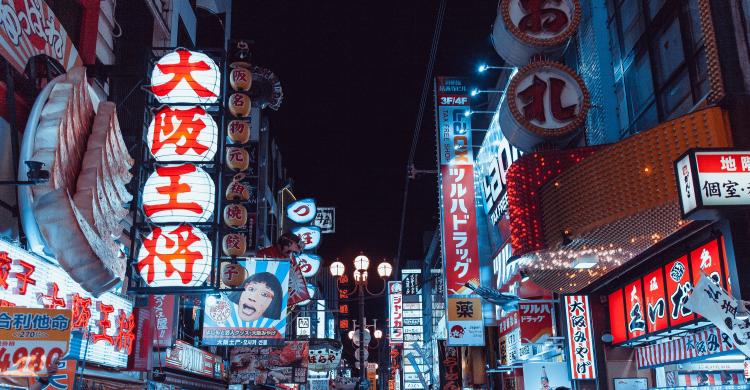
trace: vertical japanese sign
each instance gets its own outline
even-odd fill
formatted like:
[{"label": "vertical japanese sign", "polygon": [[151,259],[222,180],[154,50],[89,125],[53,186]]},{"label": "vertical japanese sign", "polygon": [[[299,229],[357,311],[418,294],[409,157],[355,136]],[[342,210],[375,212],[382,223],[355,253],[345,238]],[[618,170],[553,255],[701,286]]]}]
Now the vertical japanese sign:
[{"label": "vertical japanese sign", "polygon": [[569,353],[568,359],[572,375],[572,379],[596,379],[596,373],[593,336],[589,301],[588,296],[575,295],[573,296],[565,296],[565,306],[567,334],[567,338]]},{"label": "vertical japanese sign", "polygon": [[389,328],[390,344],[402,344],[404,340],[403,329],[403,308],[402,285],[401,281],[390,281],[388,284],[388,295],[389,317]]},{"label": "vertical japanese sign", "polygon": [[438,341],[440,368],[440,390],[463,389],[462,373],[462,369],[460,349],[458,347],[448,346],[445,341]]},{"label": "vertical japanese sign", "polygon": [[402,269],[403,321],[404,346],[403,353],[405,359],[404,368],[404,387],[410,389],[425,389],[430,384],[429,365],[425,360],[423,350],[425,346],[424,339],[422,295],[421,290],[422,284],[421,269]]},{"label": "vertical japanese sign", "polygon": [[142,171],[149,175],[142,188],[142,209],[144,219],[154,225],[151,231],[139,236],[140,246],[132,260],[140,277],[140,286],[152,288],[163,287],[180,288],[205,286],[213,266],[215,239],[210,239],[202,229],[192,224],[213,223],[217,200],[214,180],[203,167],[213,167],[221,143],[220,130],[210,111],[203,106],[217,103],[221,93],[221,71],[215,60],[203,53],[179,48],[158,59],[152,69],[149,90],[160,106],[152,112],[153,117],[144,135],[146,153],[143,158],[155,162],[153,172]]},{"label": "vertical japanese sign", "polygon": [[[449,312],[461,309],[450,305],[467,301],[463,299],[450,299],[472,294],[470,290],[465,283],[479,284],[479,265],[475,202],[472,142],[470,117],[466,115],[470,110],[467,86],[464,79],[448,77],[437,77],[435,86],[436,104],[439,171],[440,180],[442,249],[446,289],[446,300]],[[481,307],[476,306],[477,315],[468,320],[464,317],[462,325],[453,323],[449,317],[448,330],[456,328],[457,332],[448,338],[449,345],[483,345],[483,330]],[[467,325],[482,334],[477,338],[464,337]]]},{"label": "vertical japanese sign", "polygon": [[152,312],[154,322],[155,332],[153,341],[154,347],[169,347],[174,343],[173,333],[176,323],[176,304],[175,295],[149,295],[149,307]]},{"label": "vertical japanese sign", "polygon": [[53,360],[60,359],[67,353],[71,333],[72,317],[72,312],[68,310],[41,309],[10,307],[1,307],[0,312],[0,363],[0,374],[4,376],[36,376],[41,373],[45,373]]},{"label": "vertical japanese sign", "polygon": [[313,225],[321,228],[321,233],[328,234],[335,233],[335,207],[319,207],[317,213],[313,222]]}]

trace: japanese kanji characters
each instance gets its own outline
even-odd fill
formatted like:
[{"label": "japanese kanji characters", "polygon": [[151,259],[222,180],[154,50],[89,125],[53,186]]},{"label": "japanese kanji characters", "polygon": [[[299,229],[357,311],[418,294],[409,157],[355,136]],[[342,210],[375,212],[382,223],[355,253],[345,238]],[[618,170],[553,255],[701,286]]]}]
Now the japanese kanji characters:
[{"label": "japanese kanji characters", "polygon": [[213,214],[215,186],[210,176],[202,169],[190,164],[168,165],[158,167],[145,183],[143,194],[143,209],[146,216],[154,223],[199,223],[208,221]]},{"label": "japanese kanji characters", "polygon": [[218,99],[221,83],[221,77],[219,69],[213,60],[204,54],[183,49],[179,49],[162,57],[156,64],[152,73],[150,90],[160,103],[215,103]]},{"label": "japanese kanji characters", "polygon": [[569,25],[569,17],[564,11],[560,9],[560,1],[544,0],[518,0],[524,13],[518,24],[518,28],[525,33],[541,34],[539,33],[557,34],[563,31]]},{"label": "japanese kanji characters", "polygon": [[180,226],[156,227],[147,237],[143,238],[136,268],[146,282],[151,286],[173,285],[196,286],[203,284],[207,278],[210,270],[211,243],[203,232],[189,225],[178,225]]},{"label": "japanese kanji characters", "polygon": [[203,162],[212,160],[217,150],[218,132],[218,126],[211,116],[207,113],[205,109],[199,106],[188,108],[166,106],[159,109],[155,114],[149,126],[147,137],[150,151],[157,161],[190,161]]}]

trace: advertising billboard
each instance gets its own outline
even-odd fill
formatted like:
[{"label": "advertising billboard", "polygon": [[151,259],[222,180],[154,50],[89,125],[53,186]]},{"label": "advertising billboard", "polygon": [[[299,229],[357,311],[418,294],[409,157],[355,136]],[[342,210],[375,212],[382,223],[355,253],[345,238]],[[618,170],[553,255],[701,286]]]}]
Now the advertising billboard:
[{"label": "advertising billboard", "polygon": [[[126,368],[128,361],[128,356],[134,347],[135,331],[136,327],[132,301],[122,296],[109,292],[96,297],[87,292],[62,269],[35,255],[0,239],[0,306],[36,308],[65,309],[72,309],[72,318],[69,356],[81,359],[86,355],[86,361],[114,368]],[[90,338],[84,337],[84,333],[89,333]]]},{"label": "advertising billboard", "polygon": [[[478,286],[480,269],[474,183],[474,161],[472,147],[470,109],[466,80],[461,78],[447,77],[438,77],[435,83],[439,172],[441,207],[442,254],[445,279],[446,299],[449,313],[462,310],[466,306],[456,307],[457,302],[466,300],[460,297],[473,293],[466,283]],[[448,344],[453,346],[466,345],[483,345],[483,330],[481,303],[470,320],[461,314],[461,323],[453,323],[454,319],[448,316]]]},{"label": "advertising billboard", "polygon": [[66,354],[71,334],[72,316],[71,310],[63,310],[9,307],[0,307],[0,357],[0,361],[4,362],[0,367],[0,375],[7,376],[35,376],[45,373],[52,361],[60,359]]},{"label": "advertising billboard", "polygon": [[250,346],[281,345],[284,339],[287,322],[287,309],[290,262],[285,260],[273,260],[254,258],[237,261],[244,273],[238,286],[229,291],[207,296],[203,319],[203,344],[208,345],[241,345]]},{"label": "advertising billboard", "polygon": [[309,346],[307,341],[287,341],[279,346],[269,347],[236,347],[231,349],[230,364],[230,384],[241,384],[272,385],[284,383],[305,383],[307,379]]},{"label": "advertising billboard", "polygon": [[596,363],[594,355],[594,344],[589,300],[588,296],[580,295],[564,296],[565,307],[568,350],[568,360],[573,379],[596,379]]},{"label": "advertising billboard", "polygon": [[389,319],[389,336],[391,344],[400,344],[404,342],[403,325],[403,308],[402,285],[401,281],[390,281],[388,284],[388,297]]}]

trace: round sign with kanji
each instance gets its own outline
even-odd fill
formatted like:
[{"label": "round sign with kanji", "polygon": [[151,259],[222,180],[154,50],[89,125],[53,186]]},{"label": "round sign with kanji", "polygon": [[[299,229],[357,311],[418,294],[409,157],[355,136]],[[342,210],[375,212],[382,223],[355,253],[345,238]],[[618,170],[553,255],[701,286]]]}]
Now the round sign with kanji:
[{"label": "round sign with kanji", "polygon": [[510,81],[499,117],[500,126],[505,136],[511,144],[524,151],[531,151],[539,144],[566,140],[573,136],[585,122],[590,103],[588,90],[580,77],[570,69],[560,63],[549,61],[538,61],[521,68]]},{"label": "round sign with kanji", "polygon": [[160,162],[179,161],[204,162],[212,160],[217,150],[218,140],[218,127],[211,115],[207,114],[206,110],[200,106],[190,107],[174,107],[164,106],[155,112],[148,128],[147,139],[149,150],[156,161]]},{"label": "round sign with kanji", "polygon": [[310,250],[314,249],[318,247],[321,241],[321,229],[316,226],[302,226],[290,229],[292,233],[300,237],[305,250]]},{"label": "round sign with kanji", "polygon": [[317,207],[314,199],[310,198],[304,198],[306,199],[301,199],[289,204],[286,208],[287,217],[294,222],[300,224],[306,224],[313,221],[317,213]]},{"label": "round sign with kanji", "polygon": [[203,53],[180,48],[167,54],[159,59],[154,66],[151,75],[151,85],[149,89],[154,95],[158,102],[167,104],[178,103],[211,104],[218,101],[221,85],[221,73],[218,66],[210,57]]},{"label": "round sign with kanji", "polygon": [[205,283],[211,271],[212,245],[206,234],[199,229],[190,225],[184,224],[180,225],[156,227],[142,239],[142,244],[138,254],[136,268],[142,278],[149,287],[179,287],[200,286]]},{"label": "round sign with kanji", "polygon": [[579,0],[500,0],[498,13],[493,30],[493,43],[498,54],[510,64],[517,66],[524,66],[533,56],[542,56],[546,58],[558,59],[563,55],[565,47],[580,25],[581,13],[581,8]]},{"label": "round sign with kanji", "polygon": [[191,164],[173,164],[169,165],[158,166],[145,183],[142,196],[143,210],[150,222],[158,224],[169,223],[200,223],[208,221],[214,214],[215,186],[213,180],[203,169]]},{"label": "round sign with kanji", "polygon": [[315,254],[309,253],[302,253],[295,258],[296,263],[302,273],[304,277],[308,278],[312,277],[318,273],[322,261],[321,257]]}]

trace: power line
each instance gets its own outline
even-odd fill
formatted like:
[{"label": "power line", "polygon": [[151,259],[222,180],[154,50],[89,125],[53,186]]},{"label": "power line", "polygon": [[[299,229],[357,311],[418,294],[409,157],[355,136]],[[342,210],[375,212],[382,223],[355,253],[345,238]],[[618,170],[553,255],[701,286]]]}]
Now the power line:
[{"label": "power line", "polygon": [[405,174],[405,183],[402,208],[401,223],[394,271],[397,275],[401,265],[401,258],[405,226],[409,184],[410,178],[408,171],[408,167],[413,165],[420,132],[422,125],[426,103],[430,90],[430,84],[433,78],[433,71],[443,23],[444,19],[447,0],[441,0],[437,15],[436,24],[433,33],[433,37],[424,81],[422,89],[418,112],[413,133],[413,137]]}]

